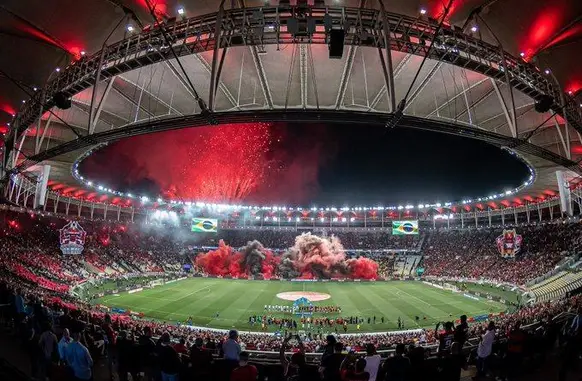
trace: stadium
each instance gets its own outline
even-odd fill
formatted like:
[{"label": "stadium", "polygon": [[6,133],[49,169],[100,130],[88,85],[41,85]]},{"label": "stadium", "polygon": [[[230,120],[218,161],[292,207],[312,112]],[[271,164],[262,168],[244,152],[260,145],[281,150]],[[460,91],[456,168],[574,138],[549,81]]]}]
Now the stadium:
[{"label": "stadium", "polygon": [[9,0],[0,5],[0,44],[3,48],[0,69],[1,194],[0,213],[0,375],[6,380],[332,380],[551,380],[577,380],[582,351],[582,73],[579,67],[582,6],[570,1],[543,2],[480,0],[383,1],[379,0],[195,0],[110,0],[38,2]]}]

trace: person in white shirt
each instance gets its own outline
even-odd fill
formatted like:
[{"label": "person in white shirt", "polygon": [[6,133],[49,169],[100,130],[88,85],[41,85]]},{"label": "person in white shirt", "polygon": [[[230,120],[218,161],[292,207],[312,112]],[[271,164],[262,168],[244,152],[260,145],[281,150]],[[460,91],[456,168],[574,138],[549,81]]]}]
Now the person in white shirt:
[{"label": "person in white shirt", "polygon": [[380,367],[381,360],[381,356],[376,353],[376,349],[372,343],[366,345],[366,352],[367,354],[365,358],[366,364],[364,371],[369,373],[369,381],[375,381]]},{"label": "person in white shirt", "polygon": [[487,363],[488,359],[491,354],[493,345],[495,338],[495,325],[493,321],[490,321],[486,333],[482,335],[479,344],[477,351],[477,374],[476,378],[480,377],[485,376],[487,368]]}]

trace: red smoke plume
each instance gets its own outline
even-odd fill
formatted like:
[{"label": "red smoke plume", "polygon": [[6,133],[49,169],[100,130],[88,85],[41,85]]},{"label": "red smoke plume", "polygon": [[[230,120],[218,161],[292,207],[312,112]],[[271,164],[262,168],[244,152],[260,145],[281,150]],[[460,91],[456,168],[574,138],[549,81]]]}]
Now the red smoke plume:
[{"label": "red smoke plume", "polygon": [[210,251],[204,254],[200,254],[196,257],[195,262],[196,266],[203,269],[208,275],[223,276],[229,275],[236,276],[240,275],[240,265],[237,269],[236,266],[230,266],[231,262],[235,255],[234,250],[229,246],[225,244],[223,240],[219,240],[219,246],[216,250]]},{"label": "red smoke plume", "polygon": [[277,269],[281,257],[276,256],[269,250],[262,248],[261,254],[265,258],[261,260],[260,274],[252,274],[250,268],[244,268],[243,266],[245,255],[256,255],[256,252],[250,253],[241,248],[242,252],[237,252],[231,247],[225,244],[224,240],[220,240],[218,248],[205,253],[201,253],[196,256],[195,265],[201,269],[206,273],[210,275],[221,276],[230,276],[240,278],[247,278],[251,275],[261,275],[265,279],[269,279],[276,275]]},{"label": "red smoke plume", "polygon": [[378,264],[373,260],[362,257],[355,259],[346,259],[344,249],[338,238],[332,236],[331,239],[323,238],[308,233],[296,237],[295,245],[282,255],[276,255],[256,241],[249,242],[246,246],[236,251],[222,240],[219,241],[219,247],[206,253],[199,253],[195,259],[195,265],[209,275],[220,276],[230,276],[240,278],[246,278],[250,276],[262,276],[265,280],[277,276],[285,278],[322,279],[334,278],[377,279]]},{"label": "red smoke plume", "polygon": [[361,257],[356,259],[351,259],[347,261],[350,272],[350,277],[354,279],[377,279],[378,267],[378,263],[368,258]]}]

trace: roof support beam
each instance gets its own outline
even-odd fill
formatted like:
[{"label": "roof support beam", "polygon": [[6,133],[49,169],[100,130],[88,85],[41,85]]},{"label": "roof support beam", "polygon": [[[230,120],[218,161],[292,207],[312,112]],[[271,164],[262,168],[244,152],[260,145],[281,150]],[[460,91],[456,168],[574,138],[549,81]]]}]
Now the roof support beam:
[{"label": "roof support beam", "polygon": [[[218,67],[219,51],[221,43],[222,23],[223,18],[224,14],[224,4],[225,0],[222,0],[220,4],[218,12],[216,15],[216,20],[214,32],[214,45],[212,61],[209,94],[209,102],[208,106],[210,111],[214,111],[215,96],[218,82],[219,80],[220,72]],[[226,54],[226,50],[223,50],[220,67],[222,67],[222,63]]]},{"label": "roof support beam", "polygon": [[12,168],[16,167],[19,157],[20,156],[22,152],[22,148],[25,140],[27,136],[26,134],[23,134],[20,139],[17,150],[16,151],[13,155],[13,157]]},{"label": "roof support beam", "polygon": [[340,83],[335,103],[335,110],[339,109],[344,100],[347,87],[351,73],[356,52],[358,50],[358,46],[354,46],[350,45],[349,48],[348,53],[343,69],[342,74],[340,78]]},{"label": "roof support beam", "polygon": [[262,63],[261,59],[258,53],[257,46],[253,45],[249,47],[257,73],[263,94],[266,101],[269,109],[273,109],[274,105],[273,106],[272,94],[269,85]]},{"label": "roof support beam", "polygon": [[[154,117],[154,114],[152,113],[139,102],[137,102],[133,99],[114,86],[113,85],[113,90],[134,106],[136,107],[136,119],[140,109],[150,117]],[[143,87],[139,89],[143,92]],[[141,100],[141,96],[140,94],[140,98]]]},{"label": "roof support beam", "polygon": [[99,103],[96,110],[95,109],[94,117],[92,121],[89,125],[89,129],[88,134],[90,135],[94,133],[101,113],[102,112],[105,101],[112,87],[116,77],[115,76],[110,78],[107,84],[104,94],[103,94]]},{"label": "roof support beam", "polygon": [[[562,144],[562,147],[566,155],[565,156],[569,159],[571,159],[571,152],[570,154],[569,144],[567,144],[562,133],[561,128],[556,117],[554,115],[554,124],[558,133],[558,135]],[[565,126],[566,130],[568,127],[566,124]]]},{"label": "roof support beam", "polygon": [[186,92],[190,94],[195,101],[197,98],[196,94],[194,93],[188,83],[181,74],[171,61],[166,60],[164,62],[179,82],[184,88]]},{"label": "roof support beam", "polygon": [[307,48],[306,44],[299,44],[299,53],[300,75],[300,81],[301,101],[301,105],[304,110],[307,106]]},{"label": "roof support beam", "polygon": [[438,61],[433,67],[427,74],[420,84],[414,91],[407,101],[404,110],[405,112],[428,84],[442,65],[442,62]]},{"label": "roof support beam", "polygon": [[[368,111],[369,111],[376,108],[375,107],[381,102],[383,96],[386,94],[387,90],[386,84],[384,84],[380,90],[373,99],[368,109]],[[397,78],[413,55],[409,54],[408,54],[401,60],[397,66],[394,74],[394,78]]]},{"label": "roof support beam", "polygon": [[[510,111],[508,108],[503,96],[497,83],[494,78],[489,78],[493,86],[503,111],[506,117],[508,125],[512,135],[512,137],[517,138],[517,131],[515,123],[516,122],[515,113],[516,112],[512,111],[512,115],[510,115]],[[508,86],[512,86],[509,83]]]},{"label": "roof support beam", "polygon": [[[429,117],[436,113],[437,113],[459,97],[465,95],[465,93],[478,86],[489,79],[490,78],[484,78],[463,90],[461,93],[456,94],[441,105],[437,107],[427,115]],[[472,108],[475,105],[471,105]]]},{"label": "roof support beam", "polygon": [[99,82],[100,82],[101,72],[106,51],[105,47],[106,41],[101,52],[101,53],[98,65],[96,69],[95,80],[92,91],[91,100],[89,107],[89,112],[88,129],[90,135],[93,127],[95,114],[94,109],[94,104],[96,100],[97,93]]},{"label": "roof support beam", "polygon": [[[502,111],[502,113],[497,114],[482,121],[479,123],[482,125],[489,122],[494,120],[500,117],[505,115]],[[519,110],[523,108],[529,107],[529,109],[519,115],[518,118],[519,118],[532,109],[530,108],[535,104],[533,103],[529,103],[518,107],[517,110]],[[495,127],[495,129],[500,127],[506,124],[505,122]],[[532,130],[525,130],[521,132],[524,133],[531,131]]]},{"label": "roof support beam", "polygon": [[39,153],[45,138],[47,130],[48,130],[52,121],[53,114],[50,114],[45,123],[45,126],[41,136],[39,137],[38,135],[42,121],[39,121],[38,125],[37,134],[35,141],[35,154]]},{"label": "roof support beam", "polygon": [[390,108],[389,112],[396,112],[395,86],[394,77],[394,71],[391,53],[391,39],[389,22],[383,0],[378,0],[380,5],[383,29],[382,31],[382,35],[384,42],[384,54],[383,56],[381,48],[379,48],[381,61],[388,94]]},{"label": "roof support beam", "polygon": [[[239,104],[232,94],[228,88],[220,78],[220,70],[216,82],[217,86],[236,110],[240,109]],[[208,73],[211,73],[211,67],[209,63],[203,58],[199,54],[194,54],[193,57],[195,57]],[[226,52],[226,48],[225,48],[222,55],[221,61],[223,60]],[[223,65],[219,65],[220,68]],[[242,74],[241,77],[242,79]]]},{"label": "roof support beam", "polygon": [[119,76],[120,79],[132,85],[142,91],[150,97],[153,98],[159,103],[165,107],[167,107],[172,113],[172,111],[176,114],[180,116],[184,116],[182,115],[184,114],[175,108],[170,104],[169,104],[158,96],[157,96],[143,86],[141,86],[130,80],[121,76]]},{"label": "roof support beam", "polygon": [[312,52],[311,45],[307,45],[308,50],[307,51],[310,66],[311,74],[311,82],[313,85],[314,94],[315,98],[316,104],[317,109],[319,109],[319,98],[317,88],[317,83],[314,65],[313,54]]},{"label": "roof support beam", "polygon": [[[72,103],[72,106],[75,107],[83,112],[89,115],[89,111],[82,107],[81,106],[89,107],[88,103],[81,101],[77,99],[71,99]],[[102,110],[102,113],[113,116],[113,117],[123,121],[123,124],[129,123],[131,121],[126,118],[107,110]]]}]

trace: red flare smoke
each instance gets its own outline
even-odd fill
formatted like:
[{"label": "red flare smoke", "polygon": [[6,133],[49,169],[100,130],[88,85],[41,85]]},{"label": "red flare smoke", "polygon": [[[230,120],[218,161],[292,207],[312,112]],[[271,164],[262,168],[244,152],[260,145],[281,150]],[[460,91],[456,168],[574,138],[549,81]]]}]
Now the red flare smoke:
[{"label": "red flare smoke", "polygon": [[350,272],[350,277],[354,279],[377,279],[378,267],[378,263],[368,258],[361,257],[356,259],[351,259],[347,261]]}]

